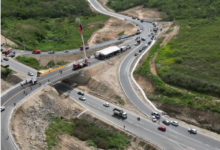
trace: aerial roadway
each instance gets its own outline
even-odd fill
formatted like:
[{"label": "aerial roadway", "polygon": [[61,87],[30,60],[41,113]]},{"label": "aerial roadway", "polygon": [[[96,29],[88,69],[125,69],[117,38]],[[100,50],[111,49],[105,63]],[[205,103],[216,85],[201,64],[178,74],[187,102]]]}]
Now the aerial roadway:
[{"label": "aerial roadway", "polygon": [[[128,118],[124,120],[118,119],[112,116],[112,109],[116,107],[112,104],[107,108],[103,107],[103,101],[99,99],[92,96],[86,95],[86,101],[80,101],[76,91],[71,89],[71,97],[78,103],[85,107],[85,108],[106,120],[111,122],[120,127],[125,126],[125,130],[126,130],[153,143],[157,145],[162,149],[171,150],[191,149],[206,150],[220,150],[220,141],[217,140],[199,133],[196,135],[188,133],[186,128],[182,127],[177,127],[171,126],[167,127],[167,131],[164,132],[157,130],[158,124],[145,119],[137,120],[137,115],[131,112],[125,110],[128,114]],[[1,97],[1,103],[7,108],[1,114],[1,150],[16,150],[17,147],[11,135],[9,127],[10,121],[10,117],[14,109],[14,103],[18,104],[18,103],[37,90],[48,84],[52,82],[61,80],[66,77],[74,73],[71,65],[68,65],[64,68],[62,68],[62,73],[58,72],[61,70],[54,71],[42,76],[37,79],[38,83],[33,85],[31,84],[26,84],[22,86],[18,86],[12,89],[6,93]],[[133,104],[145,114],[149,116],[151,111],[139,98],[134,91],[130,83],[129,74],[129,69],[131,64],[134,59],[134,54],[141,48],[150,41],[147,37],[150,31],[153,27],[152,24],[146,23],[142,23],[138,20],[134,20],[130,17],[125,16],[110,12],[106,10],[95,0],[89,0],[90,4],[98,11],[107,15],[121,19],[125,19],[129,21],[138,25],[143,31],[139,36],[144,36],[147,38],[146,41],[141,43],[138,47],[133,49],[125,58],[122,63],[119,71],[120,75],[119,79],[127,97],[131,100]],[[70,90],[61,84],[58,83],[53,86],[60,90]],[[135,38],[133,38],[128,41],[121,45],[133,45],[135,42]],[[94,65],[101,62],[101,61],[94,58],[90,58],[91,65]],[[125,78],[123,81],[121,78],[121,74]],[[10,138],[8,140],[7,138],[9,134]]]}]

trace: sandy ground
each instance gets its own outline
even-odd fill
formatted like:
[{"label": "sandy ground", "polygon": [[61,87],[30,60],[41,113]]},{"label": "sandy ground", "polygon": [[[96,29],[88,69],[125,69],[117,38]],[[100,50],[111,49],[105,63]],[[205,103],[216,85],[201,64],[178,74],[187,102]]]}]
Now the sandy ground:
[{"label": "sandy ground", "polygon": [[44,88],[39,90],[18,105],[13,114],[12,118],[11,127],[12,133],[17,143],[22,150],[36,149],[37,150],[46,149],[45,130],[48,125],[51,121],[49,114],[53,114],[54,116],[61,117],[61,116],[67,119],[75,118],[79,114],[83,111],[82,107],[75,103],[71,99],[64,96],[59,96],[58,92],[53,88],[49,86],[45,86]]},{"label": "sandy ground", "polygon": [[[17,47],[18,45],[9,39],[7,37],[5,42],[5,38],[2,34],[1,36],[1,43],[5,43],[5,45],[7,40],[7,44],[13,47]],[[5,47],[4,45],[3,47]]]},{"label": "sandy ground", "polygon": [[103,42],[112,40],[122,36],[118,34],[124,31],[124,35],[130,35],[135,34],[138,28],[134,25],[128,22],[115,18],[110,18],[105,24],[103,28],[93,33],[91,37],[88,41],[88,45],[95,45]]},{"label": "sandy ground", "polygon": [[155,9],[147,8],[142,7],[144,6],[137,6],[122,12],[120,13],[128,16],[129,16],[138,18],[146,20],[152,20],[159,21],[163,19],[160,16],[160,12]]},{"label": "sandy ground", "polygon": [[8,77],[4,78],[1,78],[1,93],[5,91],[11,87],[24,80],[26,77],[21,74],[17,73],[12,73],[14,74],[10,74]]}]

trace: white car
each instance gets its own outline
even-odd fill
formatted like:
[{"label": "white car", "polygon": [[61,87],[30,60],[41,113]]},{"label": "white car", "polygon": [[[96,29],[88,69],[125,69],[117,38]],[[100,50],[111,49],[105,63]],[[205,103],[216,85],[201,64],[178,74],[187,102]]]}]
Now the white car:
[{"label": "white car", "polygon": [[137,46],[138,44],[138,42],[137,42],[133,45]]},{"label": "white car", "polygon": [[171,124],[175,126],[178,126],[178,122],[176,121],[171,121]]},{"label": "white car", "polygon": [[195,134],[197,134],[197,130],[195,129],[190,128],[189,130],[188,128],[188,132]]},{"label": "white car", "polygon": [[34,74],[32,72],[28,72],[28,75],[33,76]]},{"label": "white car", "polygon": [[87,99],[83,96],[80,96],[79,99],[85,101]]},{"label": "white car", "polygon": [[152,121],[154,122],[158,121],[157,120],[155,116],[152,116]]},{"label": "white car", "polygon": [[103,106],[108,107],[111,105],[108,103],[104,103]]},{"label": "white car", "polygon": [[5,110],[5,106],[1,106],[1,111],[4,111]]}]

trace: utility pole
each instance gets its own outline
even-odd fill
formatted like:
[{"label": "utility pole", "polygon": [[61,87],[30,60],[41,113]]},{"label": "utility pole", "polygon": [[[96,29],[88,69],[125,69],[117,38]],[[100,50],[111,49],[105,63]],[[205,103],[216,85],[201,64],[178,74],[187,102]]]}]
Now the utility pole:
[{"label": "utility pole", "polygon": [[[84,57],[85,57],[85,59],[87,59],[87,56],[86,57],[85,44],[84,44],[84,38],[83,38],[83,34],[81,33],[81,39],[83,44]],[[76,18],[76,21],[78,21],[80,26],[81,24],[80,18]],[[82,32],[82,31],[81,31]]]}]

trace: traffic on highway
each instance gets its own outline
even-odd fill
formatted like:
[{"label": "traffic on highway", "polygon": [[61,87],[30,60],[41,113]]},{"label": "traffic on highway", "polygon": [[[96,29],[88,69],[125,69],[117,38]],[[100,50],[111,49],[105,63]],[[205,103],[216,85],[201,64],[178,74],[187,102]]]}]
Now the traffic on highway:
[{"label": "traffic on highway", "polygon": [[[130,70],[134,61],[144,55],[152,46],[155,42],[156,30],[156,25],[154,22],[144,21],[107,11],[95,0],[88,0],[92,7],[101,13],[124,20],[128,21],[136,25],[140,28],[137,35],[131,37],[123,43],[117,46],[104,49],[99,51],[92,57],[88,58],[88,61],[79,63],[73,63],[62,68],[36,78],[31,76],[37,75],[37,71],[24,65],[10,59],[8,61],[9,66],[14,70],[22,73],[29,77],[30,84],[25,81],[9,90],[1,96],[1,132],[1,150],[9,150],[19,149],[10,132],[10,121],[13,111],[17,104],[44,86],[49,84],[58,90],[65,91],[70,91],[70,97],[76,102],[84,107],[91,112],[115,125],[125,129],[125,130],[157,145],[162,149],[170,150],[177,149],[216,150],[220,150],[220,141],[198,132],[193,128],[188,129],[183,126],[179,125],[177,121],[173,120],[169,120],[159,112],[160,110],[154,110],[148,106],[142,101],[133,88],[131,79]],[[124,92],[128,98],[136,108],[146,115],[145,119],[125,109],[123,109],[113,104],[109,103],[85,93],[71,89],[60,83],[55,83],[68,77],[72,76],[85,67],[91,67],[96,64],[101,62],[106,59],[122,53],[129,50],[129,54],[125,57],[121,63],[118,71],[119,73],[119,80]],[[43,55],[47,55],[51,54],[55,55],[59,55],[62,53],[56,53],[52,52],[48,53],[44,52]],[[30,54],[27,52],[15,51],[19,53]],[[114,43],[118,41],[118,40],[111,41],[108,43]],[[75,53],[77,51],[72,49],[71,53]],[[90,49],[95,48],[98,46],[96,46],[88,48]]]}]

